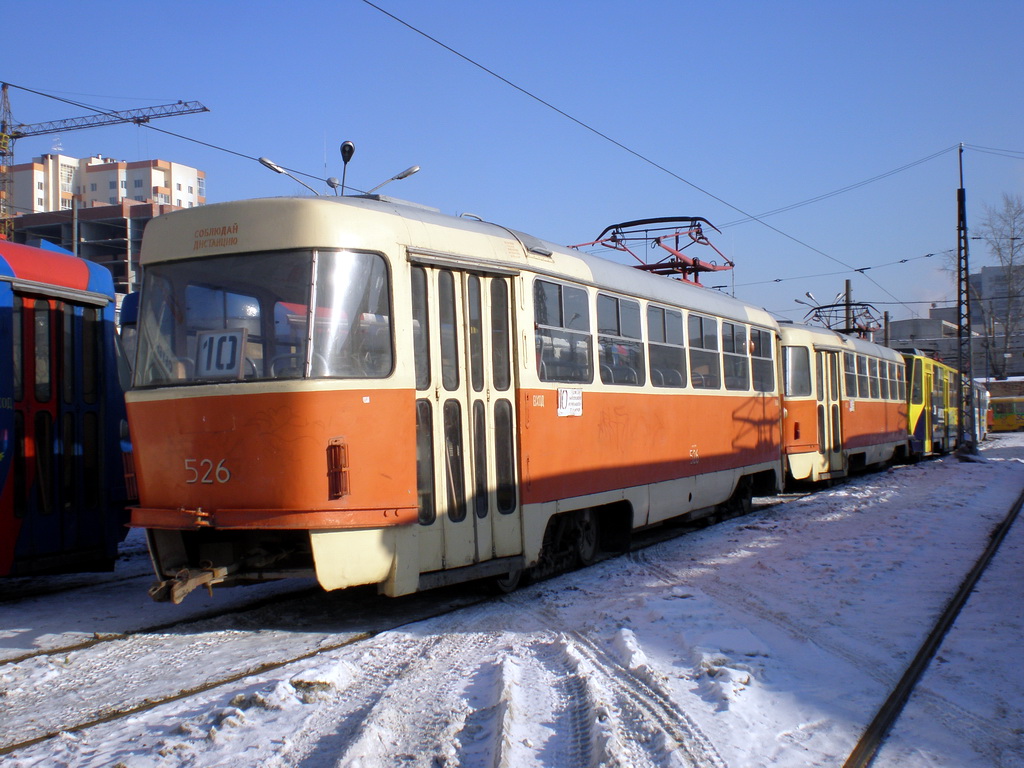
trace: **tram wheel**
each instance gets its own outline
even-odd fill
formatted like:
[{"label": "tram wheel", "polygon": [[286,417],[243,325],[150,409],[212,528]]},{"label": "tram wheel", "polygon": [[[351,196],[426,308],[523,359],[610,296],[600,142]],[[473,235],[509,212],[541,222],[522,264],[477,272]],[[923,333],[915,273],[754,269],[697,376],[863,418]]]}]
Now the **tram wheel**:
[{"label": "tram wheel", "polygon": [[600,527],[598,514],[592,509],[584,509],[579,512],[576,521],[576,554],[580,564],[586,566],[595,562],[600,554]]},{"label": "tram wheel", "polygon": [[524,581],[524,569],[520,567],[515,567],[506,574],[492,578],[492,584],[495,590],[501,594],[509,594],[515,591]]}]

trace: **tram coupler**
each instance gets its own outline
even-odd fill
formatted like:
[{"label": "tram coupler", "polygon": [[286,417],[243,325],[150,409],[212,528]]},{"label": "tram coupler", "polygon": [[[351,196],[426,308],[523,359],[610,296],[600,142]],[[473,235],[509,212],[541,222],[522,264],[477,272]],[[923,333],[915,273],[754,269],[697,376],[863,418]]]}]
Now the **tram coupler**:
[{"label": "tram coupler", "polygon": [[212,597],[212,584],[224,581],[227,577],[231,569],[227,567],[212,567],[212,566],[194,570],[186,568],[179,571],[173,578],[158,582],[150,587],[148,591],[151,598],[158,602],[170,602],[177,605],[192,591],[201,586],[206,586]]}]

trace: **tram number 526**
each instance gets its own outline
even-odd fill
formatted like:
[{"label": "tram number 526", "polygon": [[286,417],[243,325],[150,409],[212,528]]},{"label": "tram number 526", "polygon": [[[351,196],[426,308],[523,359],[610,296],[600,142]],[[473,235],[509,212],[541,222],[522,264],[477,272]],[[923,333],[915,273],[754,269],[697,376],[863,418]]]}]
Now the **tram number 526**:
[{"label": "tram number 526", "polygon": [[184,459],[187,476],[186,480],[187,484],[202,484],[227,483],[231,478],[230,470],[225,465],[225,460],[221,460],[215,464],[212,459]]}]

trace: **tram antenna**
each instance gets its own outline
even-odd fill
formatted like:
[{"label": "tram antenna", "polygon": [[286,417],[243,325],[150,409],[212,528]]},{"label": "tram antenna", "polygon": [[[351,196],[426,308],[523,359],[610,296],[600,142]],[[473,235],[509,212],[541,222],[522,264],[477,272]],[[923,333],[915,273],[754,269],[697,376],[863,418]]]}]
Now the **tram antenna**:
[{"label": "tram antenna", "polygon": [[263,166],[279,174],[282,174],[287,176],[311,191],[314,195],[319,196],[319,193],[312,187],[299,179],[282,167],[278,165],[266,157],[261,157],[257,159]]}]

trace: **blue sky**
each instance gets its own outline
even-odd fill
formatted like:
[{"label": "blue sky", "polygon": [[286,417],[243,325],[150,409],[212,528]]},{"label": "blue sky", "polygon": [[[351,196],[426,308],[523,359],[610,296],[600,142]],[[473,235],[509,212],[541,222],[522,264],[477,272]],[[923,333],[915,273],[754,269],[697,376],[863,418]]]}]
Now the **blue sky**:
[{"label": "blue sky", "polygon": [[[953,299],[955,290],[941,253],[955,249],[959,143],[963,143],[970,230],[1005,193],[1024,194],[1024,57],[1020,48],[1024,4],[1017,2],[689,2],[374,0],[375,4],[522,89],[518,90],[360,0],[315,0],[299,3],[184,1],[163,4],[96,0],[89,3],[17,3],[4,10],[8,38],[0,80],[115,111],[188,99],[204,102],[210,113],[155,121],[156,127],[318,177],[341,176],[340,143],[348,139],[357,145],[346,181],[364,190],[415,163],[422,172],[382,191],[456,214],[465,212],[566,245],[592,241],[609,223],[650,216],[704,216],[723,230],[713,241],[738,266],[730,276],[707,279],[785,319],[801,319],[805,290],[827,303],[852,278],[854,296],[898,317],[927,316],[928,302]],[[97,153],[123,160],[167,159],[206,170],[208,202],[306,192],[251,160],[145,128],[126,125],[68,132],[59,136],[64,153],[83,157]],[[76,107],[13,89],[10,100],[16,122],[33,123],[88,114]],[[838,195],[757,221],[734,223],[914,165]],[[19,140],[17,163],[53,150],[54,136]],[[972,267],[989,262],[982,244],[972,240]]]}]

